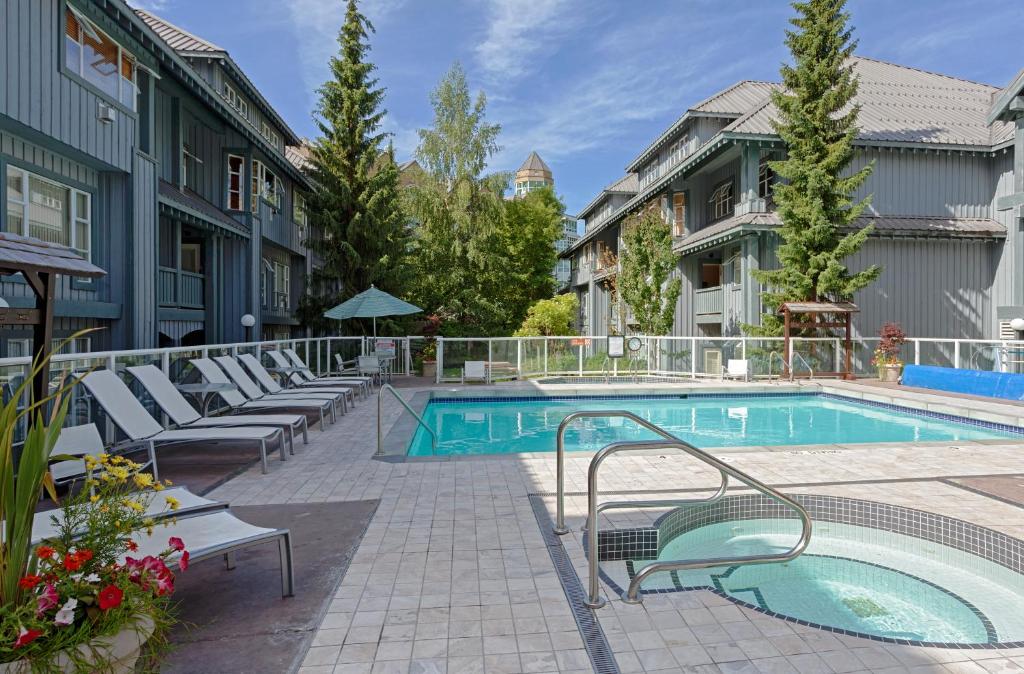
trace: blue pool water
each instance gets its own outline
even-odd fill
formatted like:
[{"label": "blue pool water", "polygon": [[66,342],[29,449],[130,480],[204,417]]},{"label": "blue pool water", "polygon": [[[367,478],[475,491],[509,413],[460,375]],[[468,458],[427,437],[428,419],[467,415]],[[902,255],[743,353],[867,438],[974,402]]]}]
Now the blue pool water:
[{"label": "blue pool water", "polygon": [[[747,565],[678,572],[675,579],[666,573],[654,575],[643,587],[647,590],[702,587],[714,588],[735,599],[780,615],[862,634],[916,641],[965,644],[992,644],[1024,640],[1024,577],[985,559],[929,541],[880,530],[844,524],[820,522],[815,525],[808,551],[792,562],[781,564]],[[705,526],[679,535],[666,543],[658,557],[663,560],[693,559],[782,552],[794,544],[800,530],[796,520],[734,520]],[[640,570],[650,560],[634,560],[634,569]]]},{"label": "blue pool water", "polygon": [[[431,401],[421,415],[438,436],[437,455],[496,454],[555,451],[557,425],[571,412],[581,410],[624,410],[633,412],[698,447],[757,446],[897,442],[960,441],[1019,437],[1004,431],[953,421],[916,415],[846,400],[814,395],[775,396],[723,396],[694,398],[556,399],[498,399],[464,402],[453,400]],[[578,419],[566,432],[566,450],[592,452],[614,441],[652,439],[657,436],[622,418]],[[418,427],[409,447],[409,456],[431,456],[430,435]]]}]

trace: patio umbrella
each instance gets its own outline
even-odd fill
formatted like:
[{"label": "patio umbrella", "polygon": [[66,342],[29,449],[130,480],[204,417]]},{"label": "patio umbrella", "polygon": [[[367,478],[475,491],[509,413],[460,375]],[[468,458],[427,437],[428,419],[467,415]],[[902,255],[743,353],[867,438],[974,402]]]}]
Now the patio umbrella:
[{"label": "patio umbrella", "polygon": [[376,317],[399,315],[405,315],[420,312],[422,309],[395,297],[370,285],[371,288],[330,309],[324,313],[324,317],[340,320],[361,317],[373,317],[373,336],[376,337]]}]

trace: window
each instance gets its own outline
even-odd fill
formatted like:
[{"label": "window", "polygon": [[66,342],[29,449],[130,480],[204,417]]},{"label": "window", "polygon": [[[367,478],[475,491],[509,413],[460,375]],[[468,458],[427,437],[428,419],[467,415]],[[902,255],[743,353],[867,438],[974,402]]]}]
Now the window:
[{"label": "window", "polygon": [[273,308],[287,310],[290,306],[290,267],[287,265],[275,260],[273,264],[274,288]]},{"label": "window", "polygon": [[305,197],[297,191],[293,191],[293,222],[297,225],[299,236],[304,241],[306,237],[306,232],[308,225],[308,215]]},{"label": "window", "polygon": [[6,180],[7,212],[6,231],[36,237],[48,242],[63,245],[74,249],[87,260],[91,257],[91,195],[9,165]]},{"label": "window", "polygon": [[280,208],[280,196],[282,189],[280,180],[260,160],[253,160],[252,181],[251,209],[253,213],[258,213],[258,204],[261,197],[270,203],[276,208]]},{"label": "window", "polygon": [[659,177],[660,173],[660,166],[656,158],[640,170],[639,177],[641,186],[647,186]]},{"label": "window", "polygon": [[[70,341],[61,348],[64,338],[52,338],[51,349],[55,355],[76,354],[87,353],[91,351],[91,337],[78,337]],[[32,340],[28,338],[13,338],[7,340],[7,357],[15,358],[22,357],[31,357]]]},{"label": "window", "polygon": [[758,197],[766,200],[772,196],[772,186],[775,181],[775,174],[770,165],[771,157],[765,156],[760,159],[759,165],[758,186]]},{"label": "window", "polygon": [[222,90],[222,95],[233,108],[244,118],[249,122],[249,109],[247,101],[240,96],[231,86],[225,83]]},{"label": "window", "polygon": [[733,182],[730,180],[717,186],[712,193],[709,202],[711,209],[711,216],[712,220],[718,220],[732,215],[733,209],[732,198],[733,200]]},{"label": "window", "polygon": [[673,194],[673,236],[679,237],[685,235],[686,225],[686,194],[682,192],[677,192]]},{"label": "window", "polygon": [[263,121],[261,128],[261,132],[265,139],[272,145],[276,148],[278,145],[278,137],[269,124]]},{"label": "window", "polygon": [[273,268],[270,262],[266,258],[262,258],[262,261],[264,268],[263,272],[260,276],[260,287],[261,307],[268,307],[268,278],[271,278],[273,274]]},{"label": "window", "polygon": [[244,159],[236,155],[228,155],[228,162],[227,210],[242,210],[242,188]]},{"label": "window", "polygon": [[180,249],[181,261],[181,270],[188,272],[198,274],[202,274],[202,247],[200,242],[186,242],[182,241]]},{"label": "window", "polygon": [[87,81],[111,98],[134,111],[136,107],[136,59],[116,42],[100,30],[80,12],[68,6],[65,15],[66,30],[65,41],[65,64],[67,68]]},{"label": "window", "polygon": [[688,154],[689,136],[685,135],[670,146],[668,158],[668,164],[673,165],[678,162]]},{"label": "window", "polygon": [[191,151],[191,147],[187,144],[182,144],[181,173],[182,185],[197,190],[199,167],[205,163]]}]

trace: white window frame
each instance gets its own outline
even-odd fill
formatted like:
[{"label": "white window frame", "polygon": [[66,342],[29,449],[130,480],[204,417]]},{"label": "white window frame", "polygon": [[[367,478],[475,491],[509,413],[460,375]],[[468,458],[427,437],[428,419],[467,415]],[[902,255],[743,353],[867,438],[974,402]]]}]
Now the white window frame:
[{"label": "white window frame", "polygon": [[272,308],[290,310],[290,266],[277,260],[273,260],[273,297]]},{"label": "white window frame", "polygon": [[660,175],[660,164],[656,157],[640,170],[640,185],[645,187],[656,180]]},{"label": "white window frame", "polygon": [[[79,24],[79,34],[76,40],[80,48],[77,73],[72,67],[68,60],[66,45],[63,57],[63,65],[87,82],[96,87],[85,75],[84,40],[86,29],[116,45],[118,50],[117,67],[118,92],[114,97],[117,103],[127,108],[133,112],[137,110],[137,97],[138,93],[137,78],[139,64],[138,60],[131,51],[125,50],[120,43],[100,28],[80,11],[71,5],[66,4],[67,11],[74,15]],[[128,83],[132,88],[130,99],[130,104],[124,102],[124,86],[126,81],[122,74],[122,63],[126,56],[133,63],[132,78]],[[70,38],[65,30],[64,37],[65,41]],[[105,96],[112,97],[107,92],[103,92]]]},{"label": "white window frame", "polygon": [[711,220],[716,221],[732,215],[733,211],[733,187],[734,181],[729,179],[716,186],[709,199],[709,203],[711,206]]},{"label": "white window frame", "polygon": [[767,155],[761,157],[759,161],[758,186],[758,196],[762,199],[769,199],[772,195],[772,186],[775,181],[775,173],[770,167],[769,162],[773,161],[771,157]]},{"label": "white window frame", "polygon": [[[66,245],[80,254],[87,260],[91,260],[92,245],[92,193],[77,189],[64,183],[41,176],[16,166],[8,165],[4,183],[5,205],[5,230],[10,232],[7,214],[13,204],[21,207],[22,231],[13,233],[29,236],[29,211],[31,203],[31,178],[69,191],[69,240]],[[14,174],[20,174],[22,178],[22,200],[18,201],[7,194],[6,177]],[[84,248],[78,245],[77,236],[79,223],[87,225],[88,239]],[[78,212],[78,198],[81,194],[86,200],[85,215]]]},{"label": "white window frame", "polygon": [[[245,159],[241,155],[229,154],[227,164],[228,171],[226,188],[227,196],[226,206],[228,210],[233,210],[238,211],[243,210],[244,194],[244,173]],[[231,183],[232,176],[238,176],[238,190],[232,190]],[[237,170],[232,169],[232,159],[238,159],[238,166]],[[232,197],[237,195],[237,206],[233,206]]]}]

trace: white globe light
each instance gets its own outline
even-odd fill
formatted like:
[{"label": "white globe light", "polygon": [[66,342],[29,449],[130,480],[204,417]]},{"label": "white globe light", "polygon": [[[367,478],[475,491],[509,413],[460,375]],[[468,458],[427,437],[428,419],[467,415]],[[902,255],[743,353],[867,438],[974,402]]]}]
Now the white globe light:
[{"label": "white globe light", "polygon": [[1013,330],[1018,331],[1024,331],[1024,318],[1018,318],[1011,319],[1010,326]]},{"label": "white globe light", "polygon": [[256,321],[255,317],[251,314],[246,313],[241,318],[241,325],[246,328],[250,328],[254,326]]}]

